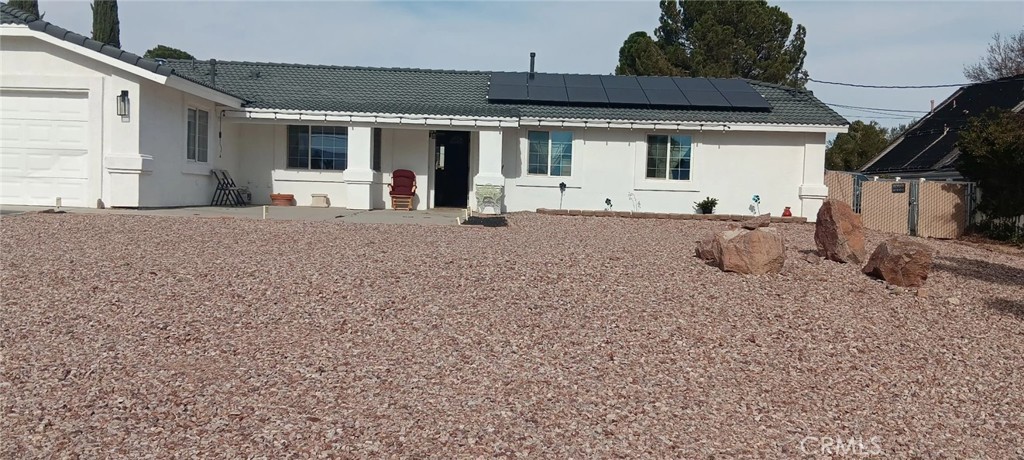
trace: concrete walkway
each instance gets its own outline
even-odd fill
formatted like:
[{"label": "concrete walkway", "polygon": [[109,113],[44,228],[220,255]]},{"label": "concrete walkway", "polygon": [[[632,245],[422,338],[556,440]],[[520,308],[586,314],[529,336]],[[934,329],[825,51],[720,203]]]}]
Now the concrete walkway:
[{"label": "concrete walkway", "polygon": [[[457,218],[465,218],[465,209],[442,208],[423,211],[366,210],[351,210],[343,208],[319,208],[294,206],[286,207],[268,206],[266,218],[278,220],[323,221],[359,223],[447,225],[458,225]],[[252,219],[263,219],[264,206],[235,207],[201,206],[194,207],[143,209],[103,209],[62,207],[61,211],[77,214],[111,214],[188,217],[228,217]],[[29,212],[53,210],[53,207],[3,205],[0,209],[0,215],[8,216]]]}]

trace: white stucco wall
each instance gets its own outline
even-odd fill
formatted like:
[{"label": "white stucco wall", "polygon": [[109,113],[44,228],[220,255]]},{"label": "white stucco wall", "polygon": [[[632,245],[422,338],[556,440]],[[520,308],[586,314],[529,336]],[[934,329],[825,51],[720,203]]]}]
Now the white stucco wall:
[{"label": "white stucco wall", "polygon": [[[139,135],[142,155],[151,158],[152,170],[141,177],[139,207],[154,207],[204,205],[210,203],[216,183],[209,171],[214,168],[232,171],[237,167],[236,148],[221,148],[223,138],[218,136],[222,123],[218,108],[212,102],[154,82],[142,81],[141,94]],[[209,112],[209,128],[207,146],[207,162],[200,162],[187,159],[186,145],[187,135],[187,111],[188,107]],[[228,132],[228,143],[236,139]]]},{"label": "white stucco wall", "polygon": [[[677,134],[673,132],[615,129],[558,128],[574,133],[572,177],[551,177],[526,174],[527,149],[526,138],[528,130],[545,130],[549,128],[505,129],[503,137],[503,172],[507,178],[505,204],[507,212],[559,207],[559,183],[564,181],[568,185],[560,207],[568,209],[604,209],[606,197],[611,199],[615,210],[631,210],[633,205],[629,197],[632,192],[642,211],[655,212],[694,213],[694,202],[709,196],[720,199],[715,213],[730,214],[754,214],[751,197],[756,193],[761,197],[760,211],[780,215],[786,205],[798,216],[801,212],[800,188],[805,176],[804,160],[809,136],[824,143],[824,135],[782,132],[677,132],[693,138],[691,181],[652,180],[645,178],[646,140],[648,134]],[[823,176],[823,156],[818,172],[808,171],[807,176]]]}]

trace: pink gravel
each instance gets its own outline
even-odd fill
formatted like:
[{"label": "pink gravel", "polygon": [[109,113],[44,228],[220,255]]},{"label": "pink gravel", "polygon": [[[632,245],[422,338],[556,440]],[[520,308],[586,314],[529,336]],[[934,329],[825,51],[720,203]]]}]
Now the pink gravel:
[{"label": "pink gravel", "polygon": [[[1023,457],[1024,448],[1024,257],[943,241],[926,242],[938,252],[925,297],[890,288],[859,273],[860,268],[806,257],[813,246],[813,225],[783,224],[788,258],[782,275],[748,276],[720,272],[693,257],[694,242],[725,223],[512,214],[507,229],[94,215],[29,214],[3,218],[0,328],[0,456],[7,457],[478,457],[821,457],[826,438],[861,441],[860,451],[894,457]],[[869,233],[869,252],[887,235]]]}]

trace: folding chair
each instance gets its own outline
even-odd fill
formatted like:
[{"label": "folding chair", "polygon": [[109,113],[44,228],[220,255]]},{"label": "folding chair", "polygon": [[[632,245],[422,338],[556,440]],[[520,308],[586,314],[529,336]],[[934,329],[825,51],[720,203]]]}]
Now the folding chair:
[{"label": "folding chair", "polygon": [[237,186],[229,174],[226,170],[213,169],[211,172],[215,177],[217,181],[217,185],[210,205],[219,205],[242,206],[248,204],[250,195],[247,188]]}]

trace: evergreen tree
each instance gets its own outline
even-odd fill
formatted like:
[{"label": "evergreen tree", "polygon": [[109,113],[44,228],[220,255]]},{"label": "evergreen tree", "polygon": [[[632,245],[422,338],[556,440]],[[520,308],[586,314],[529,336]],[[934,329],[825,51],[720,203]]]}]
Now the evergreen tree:
[{"label": "evergreen tree", "polygon": [[630,35],[621,47],[619,63],[615,70],[617,75],[677,75],[678,71],[672,66],[652,38],[645,32],[640,31]]},{"label": "evergreen tree", "polygon": [[10,6],[31,14],[41,19],[43,15],[39,12],[38,0],[11,0],[7,2],[9,6]]},{"label": "evergreen tree", "polygon": [[118,8],[116,0],[94,0],[91,6],[93,17],[93,24],[92,39],[115,47],[120,48]]},{"label": "evergreen tree", "polygon": [[992,108],[981,116],[970,119],[966,128],[961,130],[957,146],[961,153],[958,159],[957,169],[967,178],[976,182],[981,190],[981,200],[977,208],[991,218],[1013,218],[1024,214],[1024,187],[1021,187],[1020,178],[1024,176],[1024,114]]},{"label": "evergreen tree", "polygon": [[146,52],[143,57],[150,59],[195,59],[194,56],[189,53],[182,50],[167,46],[158,44],[157,46],[147,51]]},{"label": "evergreen tree", "polygon": [[[698,0],[661,0],[660,24],[655,31],[656,41],[660,54],[645,52],[645,56],[656,61],[663,59],[671,66],[665,74],[701,77],[741,77],[802,88],[806,83],[809,74],[804,70],[806,30],[802,25],[793,26],[792,18],[776,6],[769,6],[765,0],[756,1],[714,2]],[[658,63],[641,64],[623,62],[621,58],[638,59],[642,56],[627,51],[626,44],[620,52],[620,67],[658,69],[665,67]]]},{"label": "evergreen tree", "polygon": [[866,163],[883,151],[890,141],[890,131],[873,121],[868,123],[858,120],[850,124],[848,133],[840,133],[826,146],[826,168],[831,170],[846,171],[855,171],[859,169]]}]

